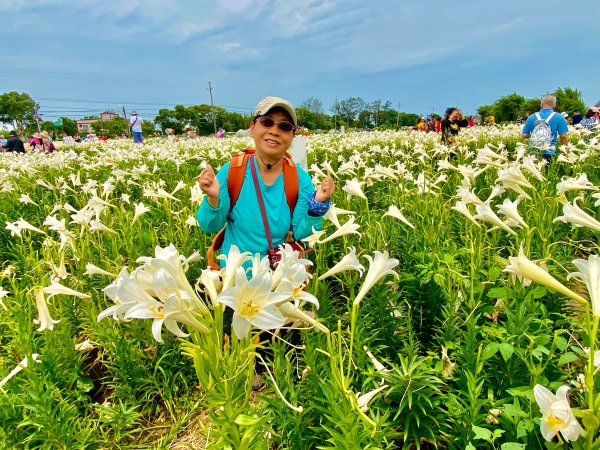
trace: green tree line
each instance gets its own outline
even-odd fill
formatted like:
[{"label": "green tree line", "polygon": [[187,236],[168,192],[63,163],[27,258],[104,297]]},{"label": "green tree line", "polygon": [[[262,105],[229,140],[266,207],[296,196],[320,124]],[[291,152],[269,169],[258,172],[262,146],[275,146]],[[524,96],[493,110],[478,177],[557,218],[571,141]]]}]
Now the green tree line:
[{"label": "green tree line", "polygon": [[[378,99],[369,102],[359,97],[351,97],[335,102],[327,112],[318,98],[309,97],[296,108],[299,124],[311,130],[326,130],[343,126],[347,128],[364,128],[393,129],[414,125],[420,115],[394,109],[391,102]],[[163,131],[171,127],[177,135],[188,129],[194,130],[200,135],[212,135],[215,126],[231,131],[248,128],[253,115],[229,111],[219,106],[214,107],[215,124],[213,124],[213,113],[210,105],[205,104],[188,106],[179,104],[170,109],[166,108],[160,109],[153,122],[145,119],[143,130],[147,135],[155,132],[155,127]],[[38,106],[29,94],[12,91],[0,95],[0,122],[26,134],[37,131],[36,117]],[[540,98],[528,98],[516,93],[512,93],[500,98],[490,105],[482,105],[476,110],[480,117],[494,116],[497,123],[513,121],[519,116],[539,111]],[[556,89],[553,93],[557,98],[557,111],[565,111],[571,115],[576,111],[586,113],[581,91],[567,87]],[[91,125],[96,134],[111,137],[122,134],[128,128],[125,119],[118,117],[108,121],[97,121]],[[49,132],[55,136],[70,135],[77,133],[75,121],[67,117],[62,117],[55,122],[46,121],[40,122],[40,128]]]}]

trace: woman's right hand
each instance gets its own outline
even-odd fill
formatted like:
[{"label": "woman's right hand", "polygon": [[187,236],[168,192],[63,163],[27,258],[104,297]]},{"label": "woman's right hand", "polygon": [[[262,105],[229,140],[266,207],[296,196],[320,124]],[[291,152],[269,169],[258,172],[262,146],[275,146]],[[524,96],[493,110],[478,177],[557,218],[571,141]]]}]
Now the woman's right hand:
[{"label": "woman's right hand", "polygon": [[220,185],[210,164],[208,163],[197,179],[198,184],[203,193],[207,194],[207,199],[210,205],[214,208],[218,207],[219,199]]}]

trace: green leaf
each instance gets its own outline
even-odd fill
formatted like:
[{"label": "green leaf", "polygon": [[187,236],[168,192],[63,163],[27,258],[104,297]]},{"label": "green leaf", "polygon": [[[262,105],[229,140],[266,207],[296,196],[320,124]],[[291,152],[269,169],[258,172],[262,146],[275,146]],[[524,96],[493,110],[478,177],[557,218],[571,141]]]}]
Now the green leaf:
[{"label": "green leaf", "polygon": [[507,391],[510,395],[515,396],[521,396],[526,398],[530,400],[533,400],[533,390],[531,386],[520,386],[522,387],[518,387],[507,389]]},{"label": "green leaf", "polygon": [[500,344],[492,342],[487,345],[483,348],[482,355],[484,359],[485,361],[495,355],[498,350]]},{"label": "green leaf", "polygon": [[472,429],[475,434],[474,440],[475,439],[480,439],[485,440],[489,442],[492,442],[492,431],[489,430],[484,428],[473,425]]},{"label": "green leaf", "polygon": [[514,351],[514,347],[511,344],[507,343],[502,343],[500,344],[499,345],[499,350],[505,362],[510,358]]},{"label": "green leaf", "polygon": [[545,297],[547,293],[547,291],[546,287],[539,285],[532,289],[531,293],[534,299],[537,299]]},{"label": "green leaf", "polygon": [[503,413],[504,415],[512,418],[517,417],[526,417],[527,415],[519,406],[511,403],[503,405]]},{"label": "green leaf", "polygon": [[568,342],[564,337],[560,336],[556,339],[556,346],[560,351],[564,351],[566,348],[568,344]]},{"label": "green leaf", "polygon": [[513,442],[509,442],[501,445],[501,450],[523,450],[526,448],[524,444],[517,443]]},{"label": "green leaf", "polygon": [[494,281],[498,279],[502,272],[502,270],[500,267],[496,266],[492,267],[491,267],[488,272],[488,277],[490,281]]},{"label": "green leaf", "polygon": [[558,361],[558,365],[561,366],[577,360],[578,356],[575,354],[571,352],[567,352],[562,355],[561,356]]},{"label": "green leaf", "polygon": [[473,446],[472,443],[469,442],[465,448],[465,450],[476,450],[476,447]]},{"label": "green leaf", "polygon": [[244,426],[249,426],[254,425],[262,420],[260,417],[254,416],[250,416],[242,414],[241,414],[236,417],[235,422],[237,425]]},{"label": "green leaf", "polygon": [[487,297],[492,298],[504,298],[508,297],[508,289],[505,287],[494,287],[489,290],[487,294]]}]

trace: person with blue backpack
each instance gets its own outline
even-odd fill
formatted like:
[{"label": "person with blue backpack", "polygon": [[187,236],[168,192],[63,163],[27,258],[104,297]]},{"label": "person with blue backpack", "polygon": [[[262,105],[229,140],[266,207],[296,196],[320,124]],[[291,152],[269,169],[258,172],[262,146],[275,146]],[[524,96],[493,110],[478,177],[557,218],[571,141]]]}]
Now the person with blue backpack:
[{"label": "person with blue backpack", "polygon": [[568,145],[568,127],[565,117],[553,110],[556,106],[557,100],[554,95],[546,95],[541,99],[540,111],[529,116],[522,130],[522,137],[529,140],[529,151],[534,152],[540,152],[548,166],[551,162],[553,157],[556,153],[556,149],[557,137],[559,137],[562,145]]}]

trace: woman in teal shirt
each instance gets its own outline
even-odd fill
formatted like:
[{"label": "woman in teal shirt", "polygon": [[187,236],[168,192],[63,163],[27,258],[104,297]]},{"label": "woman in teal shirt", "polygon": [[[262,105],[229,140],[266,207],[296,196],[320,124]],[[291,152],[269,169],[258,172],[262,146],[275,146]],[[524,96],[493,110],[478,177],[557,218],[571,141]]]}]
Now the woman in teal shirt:
[{"label": "woman in teal shirt", "polygon": [[257,169],[258,181],[262,195],[273,244],[275,248],[285,242],[289,229],[293,230],[295,240],[299,240],[312,234],[312,229],[320,230],[322,226],[322,216],[328,210],[334,189],[333,180],[328,177],[323,180],[320,187],[315,191],[310,177],[302,168],[297,165],[299,184],[298,200],[291,216],[284,189],[283,159],[292,142],[297,122],[295,111],[288,101],[275,97],[266,97],[257,105],[255,117],[250,125],[250,133],[255,143],[256,156],[248,161],[240,194],[228,219],[230,201],[227,183],[229,163],[225,164],[216,175],[211,166],[207,165],[197,180],[206,197],[197,211],[197,221],[204,232],[218,232],[227,222],[221,253],[226,254],[233,243],[243,252],[259,253],[264,257],[268,252],[269,246],[251,171],[252,164]]}]

